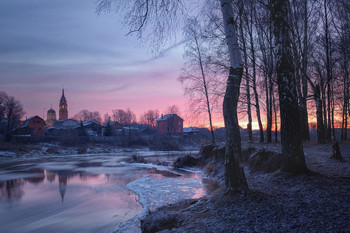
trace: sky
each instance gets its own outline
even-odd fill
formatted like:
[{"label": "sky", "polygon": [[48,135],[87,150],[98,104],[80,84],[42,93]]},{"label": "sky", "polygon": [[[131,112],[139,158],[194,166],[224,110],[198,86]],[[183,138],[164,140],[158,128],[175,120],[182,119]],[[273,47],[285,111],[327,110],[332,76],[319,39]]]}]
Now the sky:
[{"label": "sky", "polygon": [[121,16],[116,14],[109,15],[103,14],[99,15],[95,13],[95,0],[0,0],[0,89],[15,97],[22,102],[27,117],[37,115],[46,118],[46,112],[52,106],[58,117],[58,106],[63,86],[68,104],[68,113],[70,118],[81,110],[98,111],[103,115],[113,109],[124,109],[129,108],[139,117],[144,112],[150,109],[158,109],[162,114],[169,105],[177,104],[185,114],[187,101],[183,94],[183,89],[177,78],[180,74],[183,61],[183,45],[169,49],[157,56],[151,53],[149,47],[142,46],[135,36],[125,36],[128,31],[121,23]]}]

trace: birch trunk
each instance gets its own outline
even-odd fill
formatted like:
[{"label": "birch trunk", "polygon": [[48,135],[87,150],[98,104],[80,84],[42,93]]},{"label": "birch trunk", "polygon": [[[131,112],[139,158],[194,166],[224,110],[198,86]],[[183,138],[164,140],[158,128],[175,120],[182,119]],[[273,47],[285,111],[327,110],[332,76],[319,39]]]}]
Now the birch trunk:
[{"label": "birch trunk", "polygon": [[298,112],[298,103],[295,80],[293,74],[294,70],[293,65],[293,61],[291,48],[290,27],[288,18],[289,14],[289,0],[273,0],[273,20],[274,24],[275,46],[277,55],[276,60],[277,80],[279,91],[280,110],[281,120],[281,140],[283,160],[282,163],[281,170],[294,173],[303,173],[307,171],[301,138],[300,125],[300,120]]},{"label": "birch trunk", "polygon": [[244,171],[240,163],[241,157],[241,140],[237,114],[237,105],[240,92],[240,86],[243,70],[241,57],[236,32],[233,11],[231,3],[231,0],[220,0],[221,9],[223,17],[224,26],[230,61],[230,67],[225,96],[224,95],[223,110],[224,120],[225,124],[226,136],[225,167],[225,183],[227,192],[232,193],[248,191],[248,186],[246,180]]}]

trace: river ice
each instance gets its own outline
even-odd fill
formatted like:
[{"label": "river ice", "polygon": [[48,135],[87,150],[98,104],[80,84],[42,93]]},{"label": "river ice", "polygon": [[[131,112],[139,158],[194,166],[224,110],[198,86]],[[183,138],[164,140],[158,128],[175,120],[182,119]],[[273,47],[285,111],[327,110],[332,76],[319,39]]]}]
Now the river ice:
[{"label": "river ice", "polygon": [[[124,154],[109,154],[84,156],[44,156],[29,158],[1,158],[0,169],[0,232],[12,233],[35,232],[113,232],[114,227],[116,232],[139,232],[139,219],[149,210],[186,198],[200,198],[204,193],[199,173],[194,171],[175,170],[167,166],[122,162],[133,154],[126,153]],[[175,158],[168,158],[169,154],[156,154],[156,160],[167,161]],[[147,154],[142,156],[152,156]]]}]

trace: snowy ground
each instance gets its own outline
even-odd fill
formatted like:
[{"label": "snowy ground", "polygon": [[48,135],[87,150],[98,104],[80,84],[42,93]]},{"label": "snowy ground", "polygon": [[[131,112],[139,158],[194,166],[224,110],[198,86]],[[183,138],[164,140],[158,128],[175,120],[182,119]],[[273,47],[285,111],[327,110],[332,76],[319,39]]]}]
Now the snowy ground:
[{"label": "snowy ground", "polygon": [[[322,145],[308,144],[304,146],[306,161],[308,168],[317,173],[295,176],[280,172],[270,174],[258,173],[251,174],[248,168],[245,168],[247,180],[251,191],[247,195],[225,196],[222,186],[195,204],[182,203],[163,207],[155,211],[144,219],[146,225],[156,226],[163,232],[350,232],[350,175],[349,171],[350,163],[350,143],[341,143],[341,149],[345,162],[331,160],[331,145]],[[280,151],[280,145],[253,144],[256,148],[266,147],[272,150]]]}]

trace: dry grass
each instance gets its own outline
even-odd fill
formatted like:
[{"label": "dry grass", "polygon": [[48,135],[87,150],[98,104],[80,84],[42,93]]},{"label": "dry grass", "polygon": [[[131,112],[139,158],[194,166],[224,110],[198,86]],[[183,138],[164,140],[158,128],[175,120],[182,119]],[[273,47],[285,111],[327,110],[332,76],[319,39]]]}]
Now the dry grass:
[{"label": "dry grass", "polygon": [[208,176],[211,174],[212,174],[212,173],[215,169],[216,168],[215,163],[211,162],[207,164],[204,169],[205,174]]},{"label": "dry grass", "polygon": [[202,181],[204,185],[204,187],[208,193],[211,193],[218,189],[220,186],[219,182],[216,180],[207,178],[203,178]]}]

